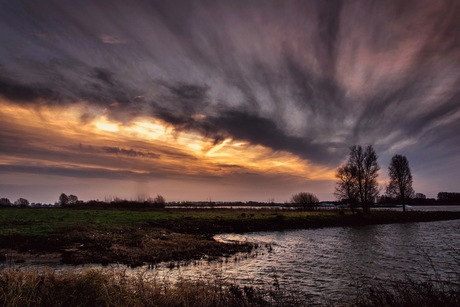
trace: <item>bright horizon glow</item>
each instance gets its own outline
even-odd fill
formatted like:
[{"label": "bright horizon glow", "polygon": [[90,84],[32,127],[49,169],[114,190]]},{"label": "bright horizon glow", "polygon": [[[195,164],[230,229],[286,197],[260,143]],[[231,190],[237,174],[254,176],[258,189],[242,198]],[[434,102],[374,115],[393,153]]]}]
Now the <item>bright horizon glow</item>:
[{"label": "bright horizon glow", "polygon": [[[177,176],[192,176],[189,180],[193,180],[193,176],[213,176],[221,177],[250,174],[263,177],[270,176],[290,177],[294,180],[326,181],[334,179],[334,170],[312,164],[288,152],[275,151],[260,145],[253,145],[248,142],[229,138],[214,145],[214,141],[193,132],[176,131],[158,119],[143,117],[134,118],[128,122],[121,123],[111,119],[100,109],[93,109],[94,115],[90,121],[82,122],[81,120],[87,109],[86,104],[82,103],[66,109],[51,106],[32,109],[2,102],[4,106],[0,111],[0,117],[8,119],[8,125],[29,135],[35,135],[38,142],[31,144],[29,151],[46,150],[49,154],[66,156],[61,161],[44,154],[32,157],[25,152],[26,158],[10,156],[3,157],[0,163],[4,167],[10,165],[24,165],[29,167],[56,168],[76,171],[81,170],[91,172],[95,170],[102,170],[108,172],[128,172],[126,176],[144,175],[148,180],[151,170],[163,172]],[[183,155],[185,159],[177,159],[178,155]]]}]

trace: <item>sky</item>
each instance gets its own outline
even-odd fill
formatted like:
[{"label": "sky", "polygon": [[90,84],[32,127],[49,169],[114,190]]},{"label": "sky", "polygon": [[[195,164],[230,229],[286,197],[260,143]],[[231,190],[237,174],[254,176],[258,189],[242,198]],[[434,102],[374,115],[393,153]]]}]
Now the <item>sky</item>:
[{"label": "sky", "polygon": [[277,0],[188,1],[122,0],[0,0],[0,196],[14,200],[22,196],[34,202],[55,202],[60,193],[73,194],[84,200],[116,197],[134,199],[162,194],[168,201],[199,200],[226,201],[288,201],[294,192],[313,192],[322,200],[334,200],[335,169],[346,160],[351,145],[373,145],[377,152],[381,169],[379,179],[383,191],[388,178],[388,164],[394,154],[402,154],[408,158],[414,179],[414,190],[434,198],[439,191],[460,191],[460,2],[453,0],[348,0]]}]

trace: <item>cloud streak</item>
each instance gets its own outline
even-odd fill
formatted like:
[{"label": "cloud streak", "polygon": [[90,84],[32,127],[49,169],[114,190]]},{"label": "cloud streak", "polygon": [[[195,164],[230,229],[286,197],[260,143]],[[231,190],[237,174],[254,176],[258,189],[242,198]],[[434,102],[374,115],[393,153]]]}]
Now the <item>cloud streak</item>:
[{"label": "cloud streak", "polygon": [[[443,161],[458,162],[458,154],[451,150],[459,148],[460,89],[460,5],[454,0],[436,1],[319,1],[150,1],[138,0],[129,4],[121,0],[81,1],[77,2],[45,0],[41,1],[3,1],[0,6],[0,96],[10,103],[33,106],[66,107],[84,102],[101,110],[112,120],[126,125],[142,115],[162,121],[177,132],[197,133],[211,140],[214,147],[229,138],[293,154],[311,163],[332,168],[342,161],[352,144],[375,144],[385,161],[398,150],[412,157],[418,166],[428,168]],[[100,149],[112,155],[161,159],[162,154],[108,145]],[[89,111],[80,118],[85,125],[98,115]]]}]

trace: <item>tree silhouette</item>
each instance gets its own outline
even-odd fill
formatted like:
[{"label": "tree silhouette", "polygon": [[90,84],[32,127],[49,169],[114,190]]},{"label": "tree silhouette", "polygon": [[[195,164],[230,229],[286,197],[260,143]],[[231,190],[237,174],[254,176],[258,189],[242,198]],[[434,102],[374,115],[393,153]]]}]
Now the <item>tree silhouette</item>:
[{"label": "tree silhouette", "polygon": [[358,195],[358,191],[356,179],[356,173],[355,169],[351,167],[348,163],[346,163],[338,168],[336,172],[336,176],[337,180],[334,194],[339,200],[343,199],[349,201],[352,211],[354,212],[355,205],[357,202]]},{"label": "tree silhouette", "polygon": [[439,192],[437,196],[437,198],[438,202],[445,203],[451,203],[460,202],[460,193],[456,192]]},{"label": "tree silhouette", "polygon": [[61,195],[60,193],[59,199],[59,203],[61,207],[64,207],[68,205],[69,201],[69,200],[68,196],[64,193],[62,193]]},{"label": "tree silhouette", "polygon": [[73,205],[77,205],[79,201],[78,202],[78,197],[74,195],[70,195],[68,196],[68,200],[67,204],[70,206]]},{"label": "tree silhouette", "polygon": [[338,180],[336,183],[336,196],[342,198],[346,197],[353,209],[355,203],[359,203],[362,207],[364,211],[369,211],[370,205],[378,194],[379,192],[377,180],[378,172],[380,168],[377,161],[378,157],[373,147],[370,145],[363,149],[360,145],[351,146],[349,157],[346,163],[337,169],[336,176]]},{"label": "tree silhouette", "polygon": [[393,197],[402,202],[403,206],[403,211],[405,211],[405,207],[406,201],[414,196],[414,191],[412,187],[412,177],[411,172],[407,158],[405,156],[397,154],[398,155],[393,156],[391,162],[389,166],[389,175],[390,181],[386,189],[387,195]]},{"label": "tree silhouette", "polygon": [[319,201],[318,197],[312,193],[306,192],[299,192],[301,193],[294,194],[291,199],[291,203],[298,204],[296,205],[301,205],[305,208],[313,208],[313,210],[315,206]]},{"label": "tree silhouette", "polygon": [[0,198],[0,206],[10,206],[12,205],[11,202],[8,198]]},{"label": "tree silhouette", "polygon": [[166,204],[166,200],[162,195],[158,194],[157,195],[153,200],[153,204],[160,205],[164,205]]},{"label": "tree silhouette", "polygon": [[20,198],[16,200],[14,204],[17,206],[24,208],[24,207],[28,207],[29,205],[29,201],[27,199],[23,198]]}]

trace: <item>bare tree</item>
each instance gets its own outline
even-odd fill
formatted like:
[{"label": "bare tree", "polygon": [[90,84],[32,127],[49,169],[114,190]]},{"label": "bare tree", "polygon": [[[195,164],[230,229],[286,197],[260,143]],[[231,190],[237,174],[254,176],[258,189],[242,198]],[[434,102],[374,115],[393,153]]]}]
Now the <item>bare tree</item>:
[{"label": "bare tree", "polygon": [[355,205],[357,201],[358,191],[357,187],[357,183],[355,179],[356,177],[356,170],[347,163],[339,167],[336,172],[336,177],[337,179],[335,191],[334,193],[338,200],[342,200],[343,199],[349,202],[352,210],[354,212]]},{"label": "bare tree", "polygon": [[157,195],[154,199],[153,198],[152,204],[157,207],[165,207],[166,201],[166,200],[162,195],[158,194]]},{"label": "bare tree", "polygon": [[368,211],[371,203],[373,203],[376,196],[378,195],[379,191],[377,179],[380,168],[377,161],[378,157],[373,147],[370,145],[363,149],[360,145],[351,146],[348,161],[337,170],[336,175],[338,180],[336,183],[336,191],[335,193],[337,197],[346,197],[349,201],[353,209],[354,203],[359,203],[363,208],[363,210]]},{"label": "bare tree", "polygon": [[312,193],[306,192],[299,192],[301,193],[294,194],[291,199],[291,203],[302,206],[302,207],[307,208],[314,209],[316,204],[318,204],[319,200],[317,196]]},{"label": "bare tree", "polygon": [[405,156],[397,154],[398,155],[393,156],[391,162],[389,166],[389,175],[390,181],[386,189],[386,193],[390,196],[395,198],[402,202],[403,206],[403,211],[405,211],[405,207],[406,201],[414,196],[414,191],[412,187],[412,177],[411,172],[407,158]]}]

